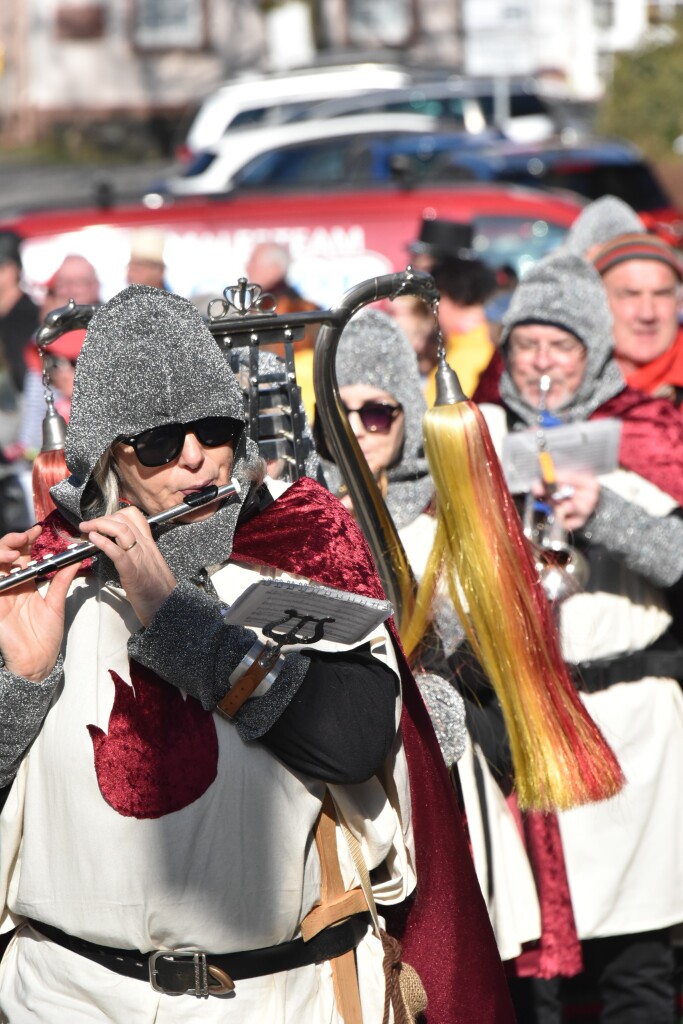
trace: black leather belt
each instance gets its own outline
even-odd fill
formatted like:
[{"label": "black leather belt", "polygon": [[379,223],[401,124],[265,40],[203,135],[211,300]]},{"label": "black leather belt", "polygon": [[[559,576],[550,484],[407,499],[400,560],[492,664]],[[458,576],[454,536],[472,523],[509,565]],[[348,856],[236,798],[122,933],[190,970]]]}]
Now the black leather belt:
[{"label": "black leather belt", "polygon": [[673,678],[683,681],[683,649],[666,649],[656,643],[648,648],[621,656],[571,666],[578,689],[588,693],[598,692],[619,683],[635,682],[649,676]]},{"label": "black leather belt", "polygon": [[264,948],[217,955],[204,952],[173,950],[154,951],[150,953],[98,945],[68,934],[55,927],[29,919],[28,923],[37,932],[59,945],[83,956],[119,974],[150,983],[155,990],[172,995],[191,994],[199,998],[225,994],[233,989],[235,981],[267,975],[333,959],[358,946],[370,923],[369,913],[363,913],[327,928],[308,941],[297,939]]}]

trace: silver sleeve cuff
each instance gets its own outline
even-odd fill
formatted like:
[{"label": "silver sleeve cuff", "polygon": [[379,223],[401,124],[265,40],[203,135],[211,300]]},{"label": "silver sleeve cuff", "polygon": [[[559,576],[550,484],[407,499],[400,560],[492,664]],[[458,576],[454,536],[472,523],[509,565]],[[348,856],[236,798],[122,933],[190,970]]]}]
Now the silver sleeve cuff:
[{"label": "silver sleeve cuff", "polygon": [[219,600],[203,591],[190,582],[179,583],[146,627],[131,635],[128,642],[128,652],[131,658],[155,672],[165,680],[200,701],[205,710],[213,710],[229,689],[231,675],[252,647],[257,638],[254,632],[241,626],[225,624],[223,615],[225,608]]},{"label": "silver sleeve cuff", "polygon": [[657,586],[666,588],[674,585],[683,576],[683,521],[676,516],[662,517],[652,516],[637,505],[603,487],[596,510],[579,533],[588,541],[604,546],[611,554],[621,557],[628,568],[646,578]]},{"label": "silver sleeve cuff", "polygon": [[38,733],[49,708],[55,691],[63,676],[63,660],[61,654],[50,674],[41,682],[34,682],[14,674],[3,665],[0,669],[0,707],[2,711],[0,718],[0,788],[7,786],[12,780],[24,755]]},{"label": "silver sleeve cuff", "polygon": [[436,736],[445,761],[448,767],[459,760],[464,752],[467,740],[466,717],[464,700],[455,688],[443,678],[431,673],[419,673],[415,677],[420,693],[429,713]]},{"label": "silver sleeve cuff", "polygon": [[266,694],[246,701],[235,716],[235,723],[241,738],[248,741],[260,739],[275,723],[285,710],[297,692],[310,665],[310,660],[306,655],[296,652],[291,652],[284,657],[284,662],[275,679]]}]

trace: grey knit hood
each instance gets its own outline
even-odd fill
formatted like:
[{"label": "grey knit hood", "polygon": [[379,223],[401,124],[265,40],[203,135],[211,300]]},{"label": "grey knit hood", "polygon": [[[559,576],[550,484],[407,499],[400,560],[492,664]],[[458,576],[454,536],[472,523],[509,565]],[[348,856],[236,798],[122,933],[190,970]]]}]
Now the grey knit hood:
[{"label": "grey knit hood", "polygon": [[[565,406],[552,412],[565,421],[584,420],[608,399],[624,390],[625,381],[613,357],[612,319],[602,281],[596,270],[582,258],[570,253],[558,251],[540,261],[532,267],[517,286],[502,324],[501,346],[506,359],[509,336],[514,327],[525,324],[546,324],[556,326],[574,334],[586,346],[587,356],[584,378],[577,392]],[[538,409],[523,400],[506,369],[501,377],[500,391],[503,401],[518,414],[525,424],[536,422]]]},{"label": "grey knit hood", "polygon": [[593,246],[605,243],[623,234],[645,232],[645,226],[635,211],[621,199],[612,195],[605,195],[587,205],[572,224],[563,244],[563,250],[583,257]]},{"label": "grey knit hood", "polygon": [[[96,503],[88,512],[85,503],[93,492],[92,473],[100,457],[110,448],[115,439],[168,423],[192,421],[207,416],[226,416],[244,422],[243,398],[235,377],[194,305],[179,296],[147,286],[135,285],[128,287],[98,309],[90,323],[77,365],[65,451],[70,477],[53,487],[51,494],[61,512],[73,523],[100,515],[102,508]],[[239,510],[248,493],[250,477],[257,460],[257,448],[243,432],[236,446],[233,475],[244,484],[239,501],[223,505],[213,516],[201,522],[167,526],[159,539],[159,546],[178,579],[191,577],[200,569],[228,559]],[[100,558],[101,572],[116,583],[116,572],[107,558]]]},{"label": "grey knit hood", "polygon": [[[406,336],[391,317],[377,310],[367,310],[354,317],[343,331],[338,347],[335,366],[339,387],[362,384],[383,389],[390,394],[402,405],[404,412],[404,442],[399,461],[388,470],[387,506],[398,529],[414,520],[428,504],[433,492],[433,486],[423,451],[422,421],[427,408],[423,393],[415,354]],[[325,476],[331,489],[340,481],[337,468],[324,463]]]}]

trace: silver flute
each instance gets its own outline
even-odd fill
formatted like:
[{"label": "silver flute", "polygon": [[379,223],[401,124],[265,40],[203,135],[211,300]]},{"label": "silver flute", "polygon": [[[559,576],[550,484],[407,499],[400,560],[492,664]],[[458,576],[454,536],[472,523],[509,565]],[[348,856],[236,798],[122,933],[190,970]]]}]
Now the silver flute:
[{"label": "silver flute", "polygon": [[[61,568],[84,560],[92,555],[99,553],[99,549],[89,541],[77,542],[71,544],[62,552],[29,562],[26,566],[13,568],[7,575],[0,577],[0,592],[8,590],[29,580],[40,578]],[[213,485],[187,497],[185,501],[148,518],[147,522],[150,527],[158,526],[176,519],[190,512],[221,500],[238,496],[242,490],[239,483],[234,477],[230,483],[219,487]]]}]

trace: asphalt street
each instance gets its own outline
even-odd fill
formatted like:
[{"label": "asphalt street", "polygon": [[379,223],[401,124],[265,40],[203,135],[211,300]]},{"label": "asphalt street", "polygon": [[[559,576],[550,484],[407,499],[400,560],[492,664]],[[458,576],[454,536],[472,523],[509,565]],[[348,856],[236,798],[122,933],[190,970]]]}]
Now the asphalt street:
[{"label": "asphalt street", "polygon": [[108,189],[117,202],[125,198],[137,198],[150,188],[170,167],[169,162],[141,163],[128,165],[104,164],[94,166],[3,161],[0,155],[0,217],[7,218],[20,211],[38,207],[53,207],[61,205],[91,205],[97,195]]}]

